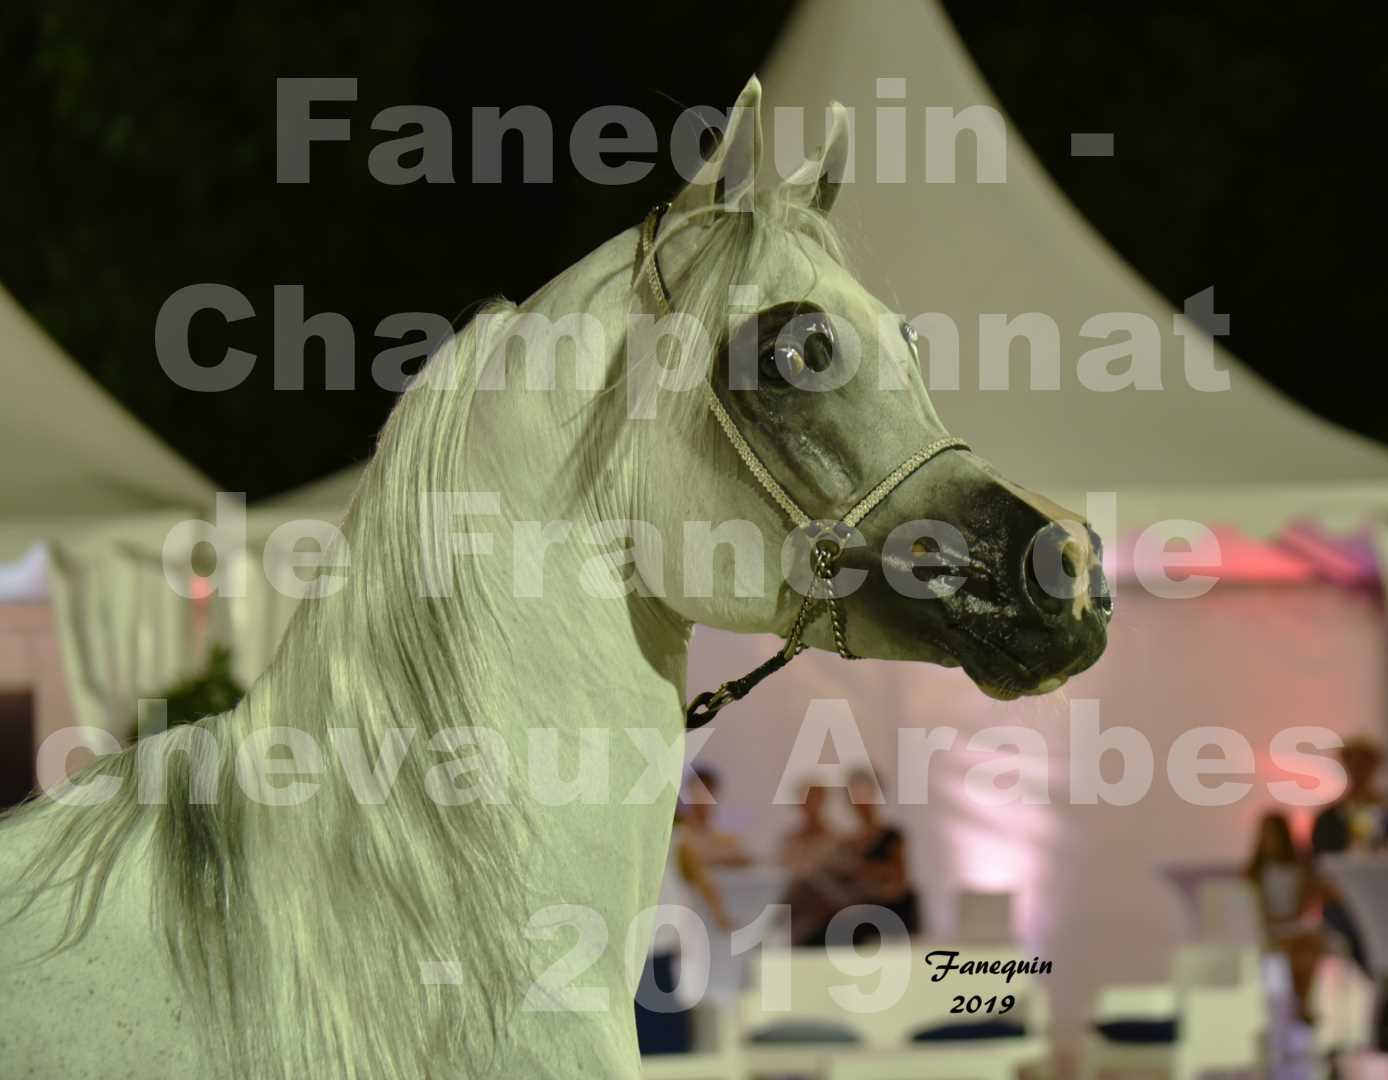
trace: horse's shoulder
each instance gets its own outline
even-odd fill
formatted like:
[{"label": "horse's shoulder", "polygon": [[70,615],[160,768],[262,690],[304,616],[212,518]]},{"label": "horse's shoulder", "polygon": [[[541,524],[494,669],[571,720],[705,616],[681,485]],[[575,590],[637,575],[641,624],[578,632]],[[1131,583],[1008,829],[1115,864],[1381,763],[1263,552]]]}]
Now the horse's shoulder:
[{"label": "horse's shoulder", "polygon": [[[61,939],[70,895],[66,887],[41,894],[25,912],[0,923],[0,1060],[5,1062],[5,1076],[38,1080],[111,1080],[127,1076],[149,1080],[206,1073],[196,1066],[195,1033],[169,964],[149,922],[148,877],[130,869],[116,875],[90,931],[77,942],[50,955],[43,954]],[[12,886],[39,833],[19,824],[0,833],[0,891]],[[16,901],[8,895],[0,908],[0,916],[13,916]]]}]

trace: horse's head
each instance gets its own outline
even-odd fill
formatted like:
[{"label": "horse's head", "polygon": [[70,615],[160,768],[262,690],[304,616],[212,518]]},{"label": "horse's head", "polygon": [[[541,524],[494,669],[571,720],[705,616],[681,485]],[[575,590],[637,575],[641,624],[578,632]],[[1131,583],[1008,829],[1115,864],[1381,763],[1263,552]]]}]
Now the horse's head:
[{"label": "horse's head", "polygon": [[[843,634],[837,641],[827,606],[814,609],[803,636],[807,644],[863,656],[961,665],[984,691],[998,698],[1051,691],[1103,652],[1111,607],[1101,566],[1099,539],[1080,516],[1010,482],[979,456],[949,437],[925,390],[912,328],[867,292],[843,266],[827,218],[848,146],[844,112],[834,107],[824,150],[789,179],[758,193],[754,179],[760,155],[759,87],[754,80],[742,94],[719,148],[666,214],[648,268],[664,276],[643,279],[647,293],[667,291],[674,309],[705,320],[714,355],[706,376],[712,392],[684,395],[697,403],[696,434],[686,440],[680,484],[646,494],[670,518],[746,519],[765,536],[765,596],[742,595],[734,574],[714,575],[712,597],[686,592],[671,602],[687,619],[741,631],[792,632],[816,573],[835,582]],[[722,570],[731,566],[733,551],[710,540],[701,554]],[[785,549],[781,543],[800,511],[816,523],[798,530]],[[686,534],[683,559],[690,566],[692,540]]]}]

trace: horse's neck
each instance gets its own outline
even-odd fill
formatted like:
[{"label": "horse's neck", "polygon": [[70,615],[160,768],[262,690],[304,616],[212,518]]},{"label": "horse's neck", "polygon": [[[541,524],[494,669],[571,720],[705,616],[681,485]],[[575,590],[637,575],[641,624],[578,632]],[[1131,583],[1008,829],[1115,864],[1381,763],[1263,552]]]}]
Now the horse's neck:
[{"label": "horse's neck", "polygon": [[[503,390],[480,390],[473,406],[466,450],[466,488],[499,496],[499,513],[476,521],[491,532],[491,553],[476,557],[504,653],[493,666],[504,684],[502,699],[515,710],[507,736],[521,755],[530,751],[523,743],[530,728],[558,728],[563,739],[585,729],[601,731],[608,744],[610,790],[588,816],[597,821],[603,809],[625,817],[624,797],[645,770],[647,759],[627,728],[658,729],[665,744],[676,744],[683,732],[683,702],[689,626],[658,599],[631,587],[637,570],[611,557],[624,549],[621,535],[638,515],[635,498],[642,485],[639,470],[649,466],[625,419],[626,399],[622,390],[598,392],[577,388],[573,349],[559,349],[554,389],[532,389],[520,364],[508,367]],[[610,372],[617,374],[630,302],[630,236],[614,239],[540,290],[521,310],[553,320],[581,311],[602,325]],[[675,792],[672,785],[652,804],[638,805],[632,822],[666,835]],[[663,852],[654,852],[656,871]]]},{"label": "horse's neck", "polygon": [[[684,687],[689,627],[657,599],[631,594],[593,595],[634,574],[632,566],[606,561],[600,552],[621,549],[620,539],[594,543],[602,522],[637,516],[630,502],[642,464],[627,444],[606,441],[624,425],[600,410],[625,409],[625,395],[575,392],[561,355],[557,391],[528,391],[520,369],[509,370],[505,391],[482,391],[474,404],[466,450],[468,491],[498,493],[500,513],[476,519],[475,529],[491,531],[489,555],[476,556],[497,631],[495,663],[514,778],[524,785],[530,836],[518,857],[525,863],[530,899],[513,917],[534,925],[530,969],[516,972],[532,991],[542,971],[554,971],[573,945],[571,936],[553,933],[555,924],[576,925],[586,941],[596,934],[607,947],[572,979],[575,987],[604,987],[611,1008],[598,1014],[540,1009],[536,1028],[519,1041],[568,1050],[596,1074],[626,1075],[635,1047],[629,1046],[630,1008],[622,948],[640,911],[657,903],[682,756]],[[629,296],[630,254],[620,239],[548,286],[524,308],[553,318],[578,310],[600,319],[609,342],[619,347]],[[596,780],[576,798],[560,797],[555,786]]]},{"label": "horse's neck", "polygon": [[[576,388],[571,349],[559,350],[555,389],[537,390],[527,384],[527,372],[517,365],[506,373],[504,389],[478,391],[467,446],[466,486],[470,492],[497,493],[500,513],[477,520],[492,532],[492,552],[479,564],[502,636],[513,646],[505,663],[514,668],[531,724],[606,727],[630,717],[647,726],[671,726],[680,712],[689,627],[657,599],[613,587],[616,582],[635,579],[633,567],[605,563],[603,554],[621,550],[620,534],[637,514],[639,455],[622,437],[629,427],[618,414],[627,407],[622,388],[600,392]],[[631,237],[623,233],[545,286],[521,310],[553,320],[579,311],[599,321],[610,354],[621,350],[630,298]],[[621,361],[609,354],[608,369],[618,371]]]}]

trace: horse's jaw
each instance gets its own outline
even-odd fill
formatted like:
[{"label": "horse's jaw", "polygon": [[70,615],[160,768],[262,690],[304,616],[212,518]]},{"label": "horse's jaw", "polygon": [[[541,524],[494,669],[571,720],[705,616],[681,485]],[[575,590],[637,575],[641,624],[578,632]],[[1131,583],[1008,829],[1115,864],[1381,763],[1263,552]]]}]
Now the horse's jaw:
[{"label": "horse's jaw", "polygon": [[1025,696],[1043,696],[1053,692],[1065,684],[1067,678],[1050,678],[1030,689],[1013,689],[992,685],[986,682],[976,682],[975,684],[981,692],[992,699],[1005,702],[1012,701]]}]

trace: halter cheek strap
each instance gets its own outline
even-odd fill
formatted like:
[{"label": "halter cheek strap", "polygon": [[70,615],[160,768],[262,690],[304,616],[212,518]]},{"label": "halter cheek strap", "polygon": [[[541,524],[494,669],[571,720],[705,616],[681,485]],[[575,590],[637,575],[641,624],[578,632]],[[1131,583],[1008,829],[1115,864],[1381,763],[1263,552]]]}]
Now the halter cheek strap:
[{"label": "halter cheek strap", "polygon": [[[686,709],[686,727],[693,730],[709,722],[724,705],[742,698],[761,681],[778,670],[807,647],[802,637],[822,606],[828,611],[837,654],[846,659],[858,659],[847,646],[844,616],[833,583],[848,533],[914,472],[946,449],[969,449],[963,440],[948,435],[926,444],[889,473],[837,522],[811,519],[769,471],[742,434],[709,382],[704,383],[705,399],[721,430],[755,479],[796,528],[806,532],[812,545],[811,562],[815,582],[803,599],[783,648],[747,675],[695,696]],[[654,243],[661,219],[669,204],[660,204],[649,213],[639,230],[633,275],[633,287],[661,317],[673,312],[669,294],[655,258]]]}]

